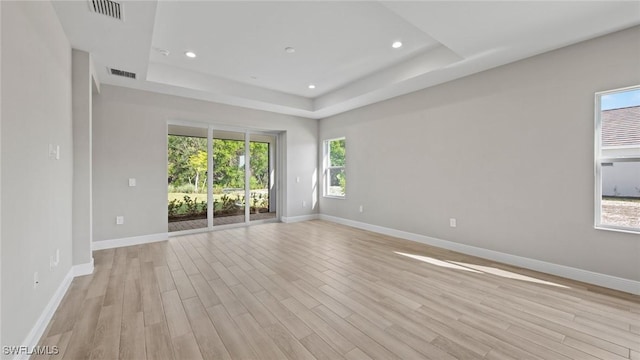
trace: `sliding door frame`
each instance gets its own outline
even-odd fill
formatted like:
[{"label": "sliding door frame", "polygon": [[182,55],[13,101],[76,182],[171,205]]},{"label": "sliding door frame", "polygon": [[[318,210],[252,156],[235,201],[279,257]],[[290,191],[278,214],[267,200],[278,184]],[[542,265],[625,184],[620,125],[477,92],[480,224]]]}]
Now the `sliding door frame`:
[{"label": "sliding door frame", "polygon": [[[259,130],[247,128],[180,120],[167,120],[167,134],[170,125],[207,129],[207,227],[203,228],[171,232],[167,232],[170,237],[240,227],[245,227],[250,225],[280,221],[284,207],[284,195],[279,191],[281,180],[284,176],[282,162],[285,131],[279,131]],[[210,176],[213,168],[213,135],[215,131],[224,131],[240,133],[244,135],[245,151],[245,201],[244,222],[224,225],[214,225],[213,176]],[[269,186],[269,211],[275,206],[276,217],[272,219],[256,220],[251,221],[250,212],[251,187],[250,189],[251,169],[250,163],[251,159],[250,149],[251,135],[261,135],[273,137],[273,142],[269,142]],[[275,178],[271,177],[272,170]]]}]

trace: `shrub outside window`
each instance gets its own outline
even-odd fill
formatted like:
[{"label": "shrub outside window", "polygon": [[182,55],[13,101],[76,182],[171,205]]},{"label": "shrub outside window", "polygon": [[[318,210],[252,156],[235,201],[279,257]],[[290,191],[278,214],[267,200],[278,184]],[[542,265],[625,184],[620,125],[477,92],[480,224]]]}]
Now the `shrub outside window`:
[{"label": "shrub outside window", "polygon": [[324,196],[329,197],[333,197],[344,198],[346,194],[346,173],[345,169],[346,161],[346,139],[344,138],[324,140],[325,173],[324,176]]}]

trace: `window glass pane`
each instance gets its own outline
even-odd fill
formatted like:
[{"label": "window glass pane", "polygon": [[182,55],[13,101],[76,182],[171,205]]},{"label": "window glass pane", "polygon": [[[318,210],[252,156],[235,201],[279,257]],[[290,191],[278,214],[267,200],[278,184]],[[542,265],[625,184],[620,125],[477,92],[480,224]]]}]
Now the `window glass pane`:
[{"label": "window glass pane", "polygon": [[225,225],[245,222],[245,134],[240,132],[220,131],[215,130],[213,134],[213,169],[212,173],[213,179],[214,213],[214,226],[221,225]]},{"label": "window glass pane", "polygon": [[640,89],[636,90],[628,91],[603,95],[601,98],[601,140],[600,142],[601,156],[606,158],[623,157],[640,157]]},{"label": "window glass pane", "polygon": [[250,221],[271,219],[276,217],[275,198],[275,190],[273,182],[275,175],[272,165],[272,147],[275,143],[275,139],[273,136],[260,134],[250,134],[250,168],[251,172],[250,183],[250,198],[249,202],[250,208]]},{"label": "window glass pane", "polygon": [[346,183],[345,168],[334,168],[329,170],[328,174],[329,182],[327,188],[327,195],[332,196],[344,196],[345,194]]},{"label": "window glass pane", "polygon": [[602,199],[601,204],[601,224],[605,225],[640,229],[640,162],[618,162],[602,163],[601,172]]},{"label": "window glass pane", "polygon": [[207,219],[208,211],[207,200],[207,129],[173,125],[169,127],[168,142],[168,232],[205,228],[208,226]]},{"label": "window glass pane", "polygon": [[328,162],[329,167],[345,166],[345,139],[341,139],[337,140],[333,140],[329,141],[329,164]]}]

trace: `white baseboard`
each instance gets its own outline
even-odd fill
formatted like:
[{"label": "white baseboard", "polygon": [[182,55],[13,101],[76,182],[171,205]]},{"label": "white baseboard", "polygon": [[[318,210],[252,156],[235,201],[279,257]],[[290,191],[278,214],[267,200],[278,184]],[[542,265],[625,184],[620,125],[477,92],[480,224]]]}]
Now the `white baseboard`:
[{"label": "white baseboard", "polygon": [[315,220],[319,218],[319,214],[312,214],[310,215],[306,215],[290,217],[281,217],[281,221],[284,223],[292,223],[304,221]]},{"label": "white baseboard", "polygon": [[92,257],[90,262],[88,263],[75,265],[72,267],[73,277],[88,275],[92,274],[94,269],[94,261],[93,257]]},{"label": "white baseboard", "polygon": [[[51,298],[33,327],[23,342],[23,346],[29,350],[33,350],[35,346],[37,346],[39,341],[51,320],[60,303],[67,291],[74,277],[92,274],[94,266],[92,258],[90,263],[76,265],[72,266]],[[31,357],[27,354],[18,354],[14,356],[14,360],[25,360]]]},{"label": "white baseboard", "polygon": [[533,259],[472,246],[389,228],[356,221],[323,214],[319,214],[320,219],[378,233],[421,243],[503,263],[579,281],[625,292],[640,295],[640,282],[632,280],[561,265]]},{"label": "white baseboard", "polygon": [[168,240],[168,233],[157,233],[159,234],[154,234],[139,236],[116,239],[97,241],[93,241],[92,246],[92,250],[99,250],[115,248],[142,244]]}]

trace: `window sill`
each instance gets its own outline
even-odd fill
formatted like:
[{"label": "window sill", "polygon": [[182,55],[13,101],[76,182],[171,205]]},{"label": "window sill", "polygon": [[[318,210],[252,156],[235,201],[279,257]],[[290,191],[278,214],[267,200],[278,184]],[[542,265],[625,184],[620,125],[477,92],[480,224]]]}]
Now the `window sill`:
[{"label": "window sill", "polygon": [[640,229],[624,228],[613,227],[609,227],[605,225],[596,225],[595,228],[597,230],[601,230],[619,232],[624,233],[633,234],[637,235],[640,234]]},{"label": "window sill", "polygon": [[341,200],[345,200],[346,198],[346,196],[342,196],[328,195],[323,195],[323,198],[336,199]]}]

